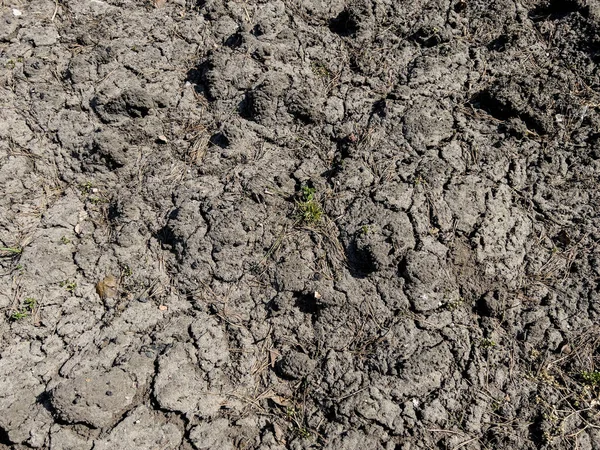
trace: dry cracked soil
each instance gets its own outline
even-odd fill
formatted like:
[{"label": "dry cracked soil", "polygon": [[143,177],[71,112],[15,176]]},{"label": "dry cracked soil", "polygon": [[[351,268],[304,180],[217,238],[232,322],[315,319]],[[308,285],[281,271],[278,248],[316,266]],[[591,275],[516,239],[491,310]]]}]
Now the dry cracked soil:
[{"label": "dry cracked soil", "polygon": [[600,115],[600,1],[594,0],[145,0],[1,0],[0,13],[0,449],[112,450],[301,449],[347,450],[600,448]]}]

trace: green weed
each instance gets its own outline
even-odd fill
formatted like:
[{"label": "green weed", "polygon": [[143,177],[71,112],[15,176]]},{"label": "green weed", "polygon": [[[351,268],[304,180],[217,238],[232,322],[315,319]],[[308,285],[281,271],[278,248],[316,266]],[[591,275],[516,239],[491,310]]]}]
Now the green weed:
[{"label": "green weed", "polygon": [[303,186],[302,189],[302,199],[305,201],[312,201],[315,199],[316,189],[307,186]]},{"label": "green weed", "polygon": [[451,301],[446,304],[446,308],[450,311],[453,311],[461,307],[465,302],[464,298],[460,297],[458,299]]},{"label": "green weed", "polygon": [[17,246],[13,247],[0,247],[0,253],[4,253],[4,255],[0,254],[0,256],[11,256],[21,254],[23,250],[21,247]]},{"label": "green weed", "polygon": [[122,276],[124,277],[128,277],[132,276],[132,269],[127,265],[125,265],[122,270]]},{"label": "green weed", "polygon": [[491,339],[485,338],[483,339],[481,339],[480,344],[481,347],[487,349],[493,348],[497,346],[497,343]]},{"label": "green weed", "polygon": [[74,281],[65,280],[61,282],[60,282],[59,286],[62,287],[63,287],[70,293],[74,293],[75,290],[77,286],[77,283]]},{"label": "green weed", "polygon": [[306,224],[311,225],[315,225],[319,223],[323,216],[323,210],[315,197],[316,189],[303,185],[302,190],[301,200],[296,203],[299,211],[299,219]]},{"label": "green weed", "polygon": [[19,310],[13,312],[11,316],[11,320],[16,321],[22,320],[27,317],[35,311],[37,304],[36,298],[29,297],[24,300],[23,305]]},{"label": "green weed", "polygon": [[89,201],[93,204],[97,206],[97,205],[109,203],[109,200],[107,199],[102,198],[98,197],[89,197]]},{"label": "green weed", "polygon": [[26,308],[30,310],[29,311],[33,312],[35,309],[37,305],[37,302],[35,298],[29,297],[25,299],[24,303]]},{"label": "green weed", "polygon": [[600,372],[598,371],[582,371],[580,375],[584,379],[585,383],[591,386],[599,386],[600,384]]},{"label": "green weed", "polygon": [[331,72],[323,62],[319,61],[312,61],[311,64],[311,69],[314,74],[319,77],[324,79],[331,78],[332,75]]},{"label": "green weed", "polygon": [[307,427],[303,423],[302,414],[293,407],[289,406],[286,409],[286,417],[287,421],[292,423],[292,429],[294,433],[299,437],[305,439],[309,439],[311,436],[311,434]]},{"label": "green weed", "polygon": [[87,182],[80,184],[79,188],[82,194],[85,195],[89,195],[93,187],[93,186],[92,182],[88,181]]},{"label": "green weed", "polygon": [[26,311],[16,311],[11,315],[11,319],[14,321],[18,321],[28,317],[29,313]]}]

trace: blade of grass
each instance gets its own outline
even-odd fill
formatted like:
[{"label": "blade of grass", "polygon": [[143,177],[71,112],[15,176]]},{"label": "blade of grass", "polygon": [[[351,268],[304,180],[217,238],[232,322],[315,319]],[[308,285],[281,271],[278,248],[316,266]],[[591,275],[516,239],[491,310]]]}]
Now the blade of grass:
[{"label": "blade of grass", "polygon": [[21,254],[22,252],[22,248],[20,247],[0,247],[0,252],[6,252],[12,254]]}]

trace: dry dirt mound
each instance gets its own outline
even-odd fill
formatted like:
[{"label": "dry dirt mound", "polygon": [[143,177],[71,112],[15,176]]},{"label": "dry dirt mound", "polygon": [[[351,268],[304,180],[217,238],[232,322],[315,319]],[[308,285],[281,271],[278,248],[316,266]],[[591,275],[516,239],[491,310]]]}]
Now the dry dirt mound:
[{"label": "dry dirt mound", "polygon": [[3,0],[0,15],[0,448],[96,449],[469,449],[600,448],[598,397],[600,390],[600,250],[599,246],[600,106],[600,3],[596,0],[333,0],[155,0],[155,4],[140,0]]}]

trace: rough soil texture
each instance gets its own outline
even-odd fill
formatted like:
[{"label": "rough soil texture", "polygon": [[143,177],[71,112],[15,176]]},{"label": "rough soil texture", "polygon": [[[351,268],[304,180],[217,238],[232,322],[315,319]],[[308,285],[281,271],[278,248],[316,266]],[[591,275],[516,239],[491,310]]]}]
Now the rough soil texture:
[{"label": "rough soil texture", "polygon": [[600,209],[598,183],[600,175],[600,2],[596,0],[246,0],[155,0],[2,0],[0,18],[0,449],[313,449],[346,450],[600,448]]}]

